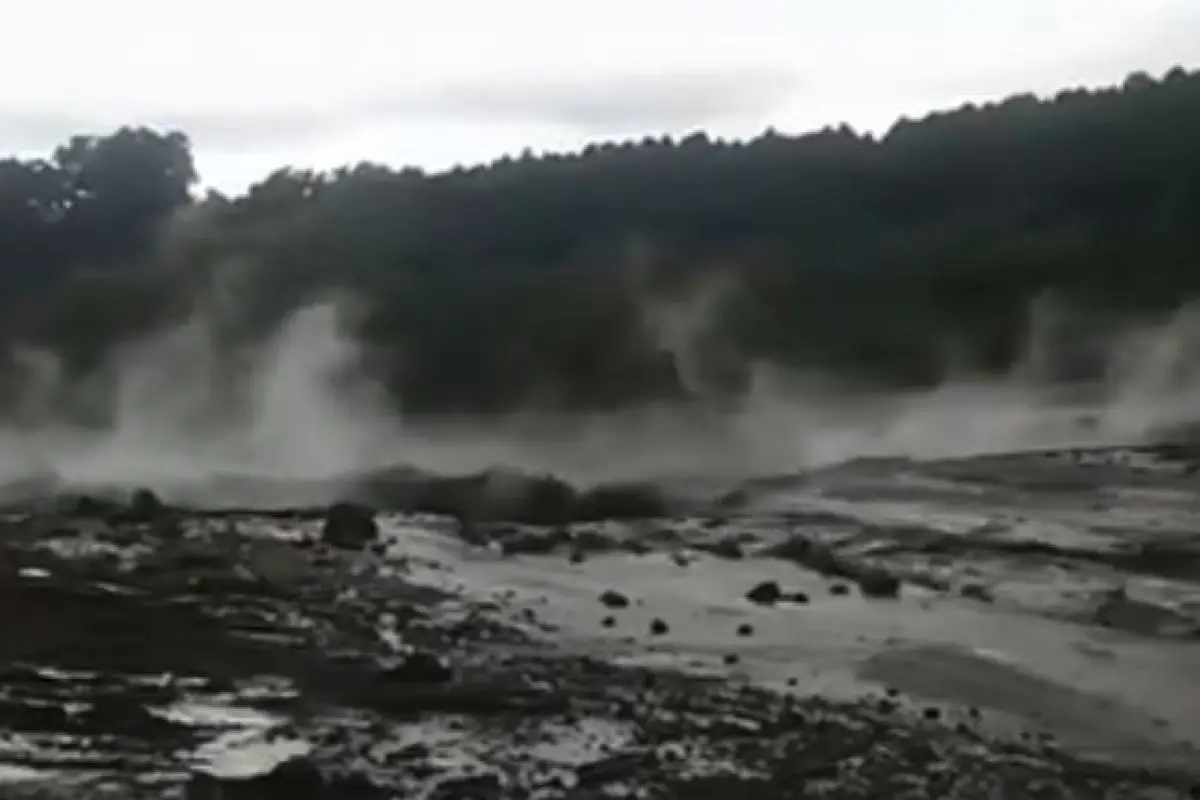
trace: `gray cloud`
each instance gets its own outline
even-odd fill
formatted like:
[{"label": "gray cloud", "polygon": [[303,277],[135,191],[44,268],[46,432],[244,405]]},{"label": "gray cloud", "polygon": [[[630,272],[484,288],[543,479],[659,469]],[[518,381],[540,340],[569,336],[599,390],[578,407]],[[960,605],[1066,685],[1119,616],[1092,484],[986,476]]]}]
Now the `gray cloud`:
[{"label": "gray cloud", "polygon": [[444,118],[459,122],[508,122],[562,126],[591,136],[639,130],[672,130],[715,123],[726,119],[764,115],[798,85],[792,76],[767,70],[745,70],[627,75],[575,80],[520,81],[484,81],[447,84],[417,91],[382,92],[324,111],[295,108],[266,109],[250,111],[213,109],[182,112],[162,112],[76,114],[41,108],[0,108],[0,150],[9,151],[43,150],[68,136],[80,132],[107,131],[124,124],[145,124],[183,129],[206,148],[225,151],[251,150],[264,146],[289,145],[332,135],[351,128],[416,118]]},{"label": "gray cloud", "polygon": [[498,83],[472,83],[442,86],[420,100],[426,110],[439,114],[464,118],[543,123],[571,128],[587,133],[602,133],[635,129],[660,130],[703,125],[734,118],[755,117],[768,113],[800,85],[793,74],[767,69],[728,71],[631,74],[579,80],[554,80]]},{"label": "gray cloud", "polygon": [[183,112],[150,112],[71,114],[40,108],[0,108],[0,151],[42,151],[72,135],[83,133],[105,133],[123,125],[145,125],[183,130],[206,147],[223,150],[252,149],[257,146],[308,139],[335,131],[347,121],[343,115],[319,114],[300,109],[285,109],[249,112],[226,110]]}]

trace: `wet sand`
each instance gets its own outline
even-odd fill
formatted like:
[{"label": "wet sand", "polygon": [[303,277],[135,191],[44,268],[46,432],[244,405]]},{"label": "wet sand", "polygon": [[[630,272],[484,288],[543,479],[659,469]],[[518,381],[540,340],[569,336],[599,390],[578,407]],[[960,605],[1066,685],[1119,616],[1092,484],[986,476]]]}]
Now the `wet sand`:
[{"label": "wet sand", "polygon": [[[335,550],[316,542],[322,523],[311,515],[174,513],[172,523],[99,520],[16,505],[4,527],[0,566],[0,787],[6,797],[432,797],[989,797],[1190,797],[1200,781],[1200,483],[1179,453],[1112,449],[984,457],[922,464],[899,459],[857,462],[802,475],[749,482],[715,502],[666,517],[545,527],[382,512],[377,546]],[[864,574],[898,578],[898,591],[869,592]],[[747,593],[770,581],[785,598],[753,603]]]}]

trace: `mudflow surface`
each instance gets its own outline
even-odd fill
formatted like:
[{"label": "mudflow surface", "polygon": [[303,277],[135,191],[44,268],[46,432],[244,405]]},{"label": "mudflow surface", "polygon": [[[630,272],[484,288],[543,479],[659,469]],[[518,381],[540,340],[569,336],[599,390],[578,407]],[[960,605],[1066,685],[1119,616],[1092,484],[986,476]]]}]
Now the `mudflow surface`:
[{"label": "mudflow surface", "polygon": [[763,798],[1200,798],[1200,481],[1192,454],[1179,448],[1052,452],[934,462],[878,460],[748,483],[711,495],[685,487],[609,485],[582,492],[556,481],[501,473],[439,479],[407,470],[360,477],[343,487],[344,503],[312,509],[186,507],[179,486],[133,493],[32,481],[10,489],[0,547],[0,791],[3,798],[186,798],[190,800],[433,798]]}]

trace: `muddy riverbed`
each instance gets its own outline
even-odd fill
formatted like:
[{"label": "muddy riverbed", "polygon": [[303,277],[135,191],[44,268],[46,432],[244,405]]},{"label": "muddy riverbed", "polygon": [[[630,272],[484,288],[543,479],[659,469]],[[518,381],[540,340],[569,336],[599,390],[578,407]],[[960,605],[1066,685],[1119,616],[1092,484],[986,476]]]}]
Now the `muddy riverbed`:
[{"label": "muddy riverbed", "polygon": [[[11,490],[0,537],[0,796],[7,798],[440,798],[1148,798],[1200,797],[1200,479],[1188,452],[1149,448],[1046,452],[921,463],[901,459],[871,460],[728,487],[612,487],[583,496],[554,485],[475,479],[430,486],[408,472],[372,477],[346,490],[347,506],[308,509],[184,507],[126,493],[110,503],[101,489],[27,484]],[[180,487],[151,487],[170,500]]]}]

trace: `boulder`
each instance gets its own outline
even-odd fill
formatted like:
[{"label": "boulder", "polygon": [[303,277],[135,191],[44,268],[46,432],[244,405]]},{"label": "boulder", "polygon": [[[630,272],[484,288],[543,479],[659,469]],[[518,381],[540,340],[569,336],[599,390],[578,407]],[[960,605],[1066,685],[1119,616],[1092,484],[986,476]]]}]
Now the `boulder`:
[{"label": "boulder", "polygon": [[597,485],[580,494],[575,505],[574,520],[584,522],[596,522],[610,520],[629,520],[671,517],[671,509],[667,498],[660,488],[652,484],[642,483],[612,483]]},{"label": "boulder", "polygon": [[755,586],[746,593],[745,599],[753,603],[760,605],[772,605],[778,602],[784,595],[779,584],[774,581],[765,581]]},{"label": "boulder", "polygon": [[335,548],[358,550],[377,540],[378,528],[373,510],[363,505],[345,502],[339,502],[329,507],[326,513],[321,535],[324,542]]},{"label": "boulder", "polygon": [[186,788],[184,800],[324,800],[332,795],[329,785],[322,773],[310,759],[303,757],[295,757],[282,762],[266,773],[244,777],[225,777],[202,772],[194,773]]}]

